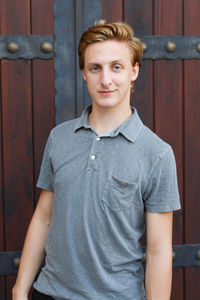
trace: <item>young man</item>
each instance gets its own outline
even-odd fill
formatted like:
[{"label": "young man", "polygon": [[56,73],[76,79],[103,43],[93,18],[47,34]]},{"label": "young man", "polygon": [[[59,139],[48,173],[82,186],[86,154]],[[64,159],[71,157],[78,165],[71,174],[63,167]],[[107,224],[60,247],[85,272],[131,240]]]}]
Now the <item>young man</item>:
[{"label": "young man", "polygon": [[[37,186],[43,189],[27,234],[17,279],[13,292],[13,300],[25,300],[46,253],[45,265],[34,285],[35,289],[33,299],[82,300],[144,300],[170,300],[172,269],[172,211],[180,208],[177,182],[175,161],[171,147],[159,138],[142,123],[135,109],[130,107],[130,92],[138,75],[142,52],[142,43],[133,36],[133,31],[128,25],[121,23],[105,24],[102,20],[96,25],[90,28],[83,34],[79,46],[79,63],[92,100],[92,106],[86,109],[80,118],[63,123],[52,130],[45,149],[41,170]],[[143,254],[139,241],[146,228],[147,242],[145,285],[142,262]]]}]

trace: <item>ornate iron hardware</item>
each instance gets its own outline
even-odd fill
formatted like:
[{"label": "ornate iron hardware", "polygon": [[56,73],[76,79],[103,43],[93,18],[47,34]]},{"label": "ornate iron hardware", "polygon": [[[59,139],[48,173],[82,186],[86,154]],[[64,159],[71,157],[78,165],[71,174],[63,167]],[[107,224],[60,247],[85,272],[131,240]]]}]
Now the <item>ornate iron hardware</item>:
[{"label": "ornate iron hardware", "polygon": [[176,49],[176,44],[171,42],[167,42],[166,46],[166,50],[170,53],[174,52]]},{"label": "ornate iron hardware", "polygon": [[21,251],[17,251],[15,252],[0,252],[0,275],[13,275],[17,274],[18,268],[17,260],[19,263],[19,259],[21,255]]},{"label": "ornate iron hardware", "polygon": [[[173,268],[180,267],[200,267],[200,244],[184,244],[182,245],[174,245],[173,248]],[[18,252],[0,252],[0,275],[12,275],[17,274],[18,268],[20,261],[21,251],[16,251]],[[143,263],[145,264],[146,259],[146,255],[145,253],[146,249],[144,246],[143,249],[144,254]]]},{"label": "ornate iron hardware", "polygon": [[153,60],[170,59],[168,60],[177,59],[200,59],[200,36],[139,36],[143,43],[143,47],[144,51],[143,57],[144,61],[148,59]]},{"label": "ornate iron hardware", "polygon": [[0,35],[0,59],[37,59],[35,58],[42,59],[51,59],[53,56],[53,36],[49,35]]},{"label": "ornate iron hardware", "polygon": [[41,45],[41,48],[44,53],[51,53],[53,48],[52,44],[51,43],[46,41],[47,42],[43,42]]},{"label": "ornate iron hardware", "polygon": [[20,261],[20,257],[15,257],[13,260],[13,264],[15,268],[19,268]]},{"label": "ornate iron hardware", "polygon": [[[165,59],[200,59],[200,36],[139,36],[143,43],[144,52],[143,59],[145,60],[150,59],[154,60]],[[53,56],[53,36],[49,35],[0,35],[0,59],[33,59],[37,58],[42,59],[51,59]],[[80,37],[81,28],[78,33]],[[56,47],[57,51],[61,47]],[[78,22],[76,24],[78,27]],[[55,28],[57,29],[57,25]],[[76,38],[77,43],[77,37]]]},{"label": "ornate iron hardware", "polygon": [[7,50],[12,53],[16,53],[19,49],[19,45],[17,43],[13,42],[9,42],[7,45]]},{"label": "ornate iron hardware", "polygon": [[[197,266],[195,267],[200,267],[200,244],[185,244],[181,245],[174,245],[173,248],[173,268],[180,267],[192,267]],[[144,246],[143,248],[144,256],[143,261],[144,265],[146,261],[146,249]]]}]

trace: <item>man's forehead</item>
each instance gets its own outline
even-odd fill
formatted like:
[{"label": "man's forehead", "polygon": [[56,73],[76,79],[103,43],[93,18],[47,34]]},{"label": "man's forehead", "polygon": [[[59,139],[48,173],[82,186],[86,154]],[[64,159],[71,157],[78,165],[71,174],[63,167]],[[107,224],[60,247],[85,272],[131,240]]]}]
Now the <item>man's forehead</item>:
[{"label": "man's forehead", "polygon": [[95,42],[93,43],[88,45],[85,52],[102,51],[105,49],[112,49],[113,52],[122,50],[123,51],[125,49],[129,50],[128,43],[126,41],[109,40],[100,42]]},{"label": "man's forehead", "polygon": [[98,42],[90,45],[86,48],[85,55],[85,61],[88,63],[99,63],[110,62],[108,63],[117,62],[126,62],[130,57],[130,52],[128,46],[126,42],[113,41],[111,40],[112,41]]}]

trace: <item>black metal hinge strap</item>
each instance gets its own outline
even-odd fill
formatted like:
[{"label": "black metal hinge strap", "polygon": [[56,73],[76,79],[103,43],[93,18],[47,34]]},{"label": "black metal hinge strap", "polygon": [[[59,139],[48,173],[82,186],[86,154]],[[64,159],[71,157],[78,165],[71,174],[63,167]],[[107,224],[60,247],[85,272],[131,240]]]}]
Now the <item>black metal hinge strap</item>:
[{"label": "black metal hinge strap", "polygon": [[[174,245],[173,248],[173,268],[180,267],[192,267],[197,266],[195,267],[200,267],[200,244],[185,244],[181,245]],[[146,249],[147,248],[143,247],[144,256],[143,261],[144,264],[146,261]]]},{"label": "black metal hinge strap", "polygon": [[[180,267],[200,267],[200,244],[184,244],[182,245],[174,245],[173,248],[173,268]],[[19,263],[20,263],[21,251],[18,251],[14,252],[0,252],[0,275],[8,275],[17,274]],[[143,247],[144,256],[143,263],[145,263],[145,253],[146,249],[147,248]]]},{"label": "black metal hinge strap", "polygon": [[200,59],[200,36],[138,36],[142,41],[144,46],[144,50],[143,59],[146,60],[153,60],[170,59],[168,60],[177,59],[185,59],[183,60],[192,59]]},{"label": "black metal hinge strap", "polygon": [[53,36],[51,35],[0,35],[0,59],[51,59],[53,56]]}]

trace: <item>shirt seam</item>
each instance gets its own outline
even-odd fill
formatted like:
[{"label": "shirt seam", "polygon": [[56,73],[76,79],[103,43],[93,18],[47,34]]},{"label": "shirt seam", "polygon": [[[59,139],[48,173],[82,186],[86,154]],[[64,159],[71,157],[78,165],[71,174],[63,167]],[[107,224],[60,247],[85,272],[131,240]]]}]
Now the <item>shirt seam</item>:
[{"label": "shirt seam", "polygon": [[55,154],[54,143],[54,137],[55,139],[54,134],[53,128],[52,131],[50,133],[51,142],[51,146],[49,150],[49,156],[51,160],[54,154]]},{"label": "shirt seam", "polygon": [[[159,163],[168,152],[169,151],[172,149],[170,145],[168,145],[168,148],[160,154],[155,163],[153,167],[152,166],[152,171],[150,172],[149,177],[147,181],[147,185],[143,194],[144,196],[150,184],[150,180],[152,176],[152,175],[154,172]],[[145,196],[144,199],[146,199]]]}]

